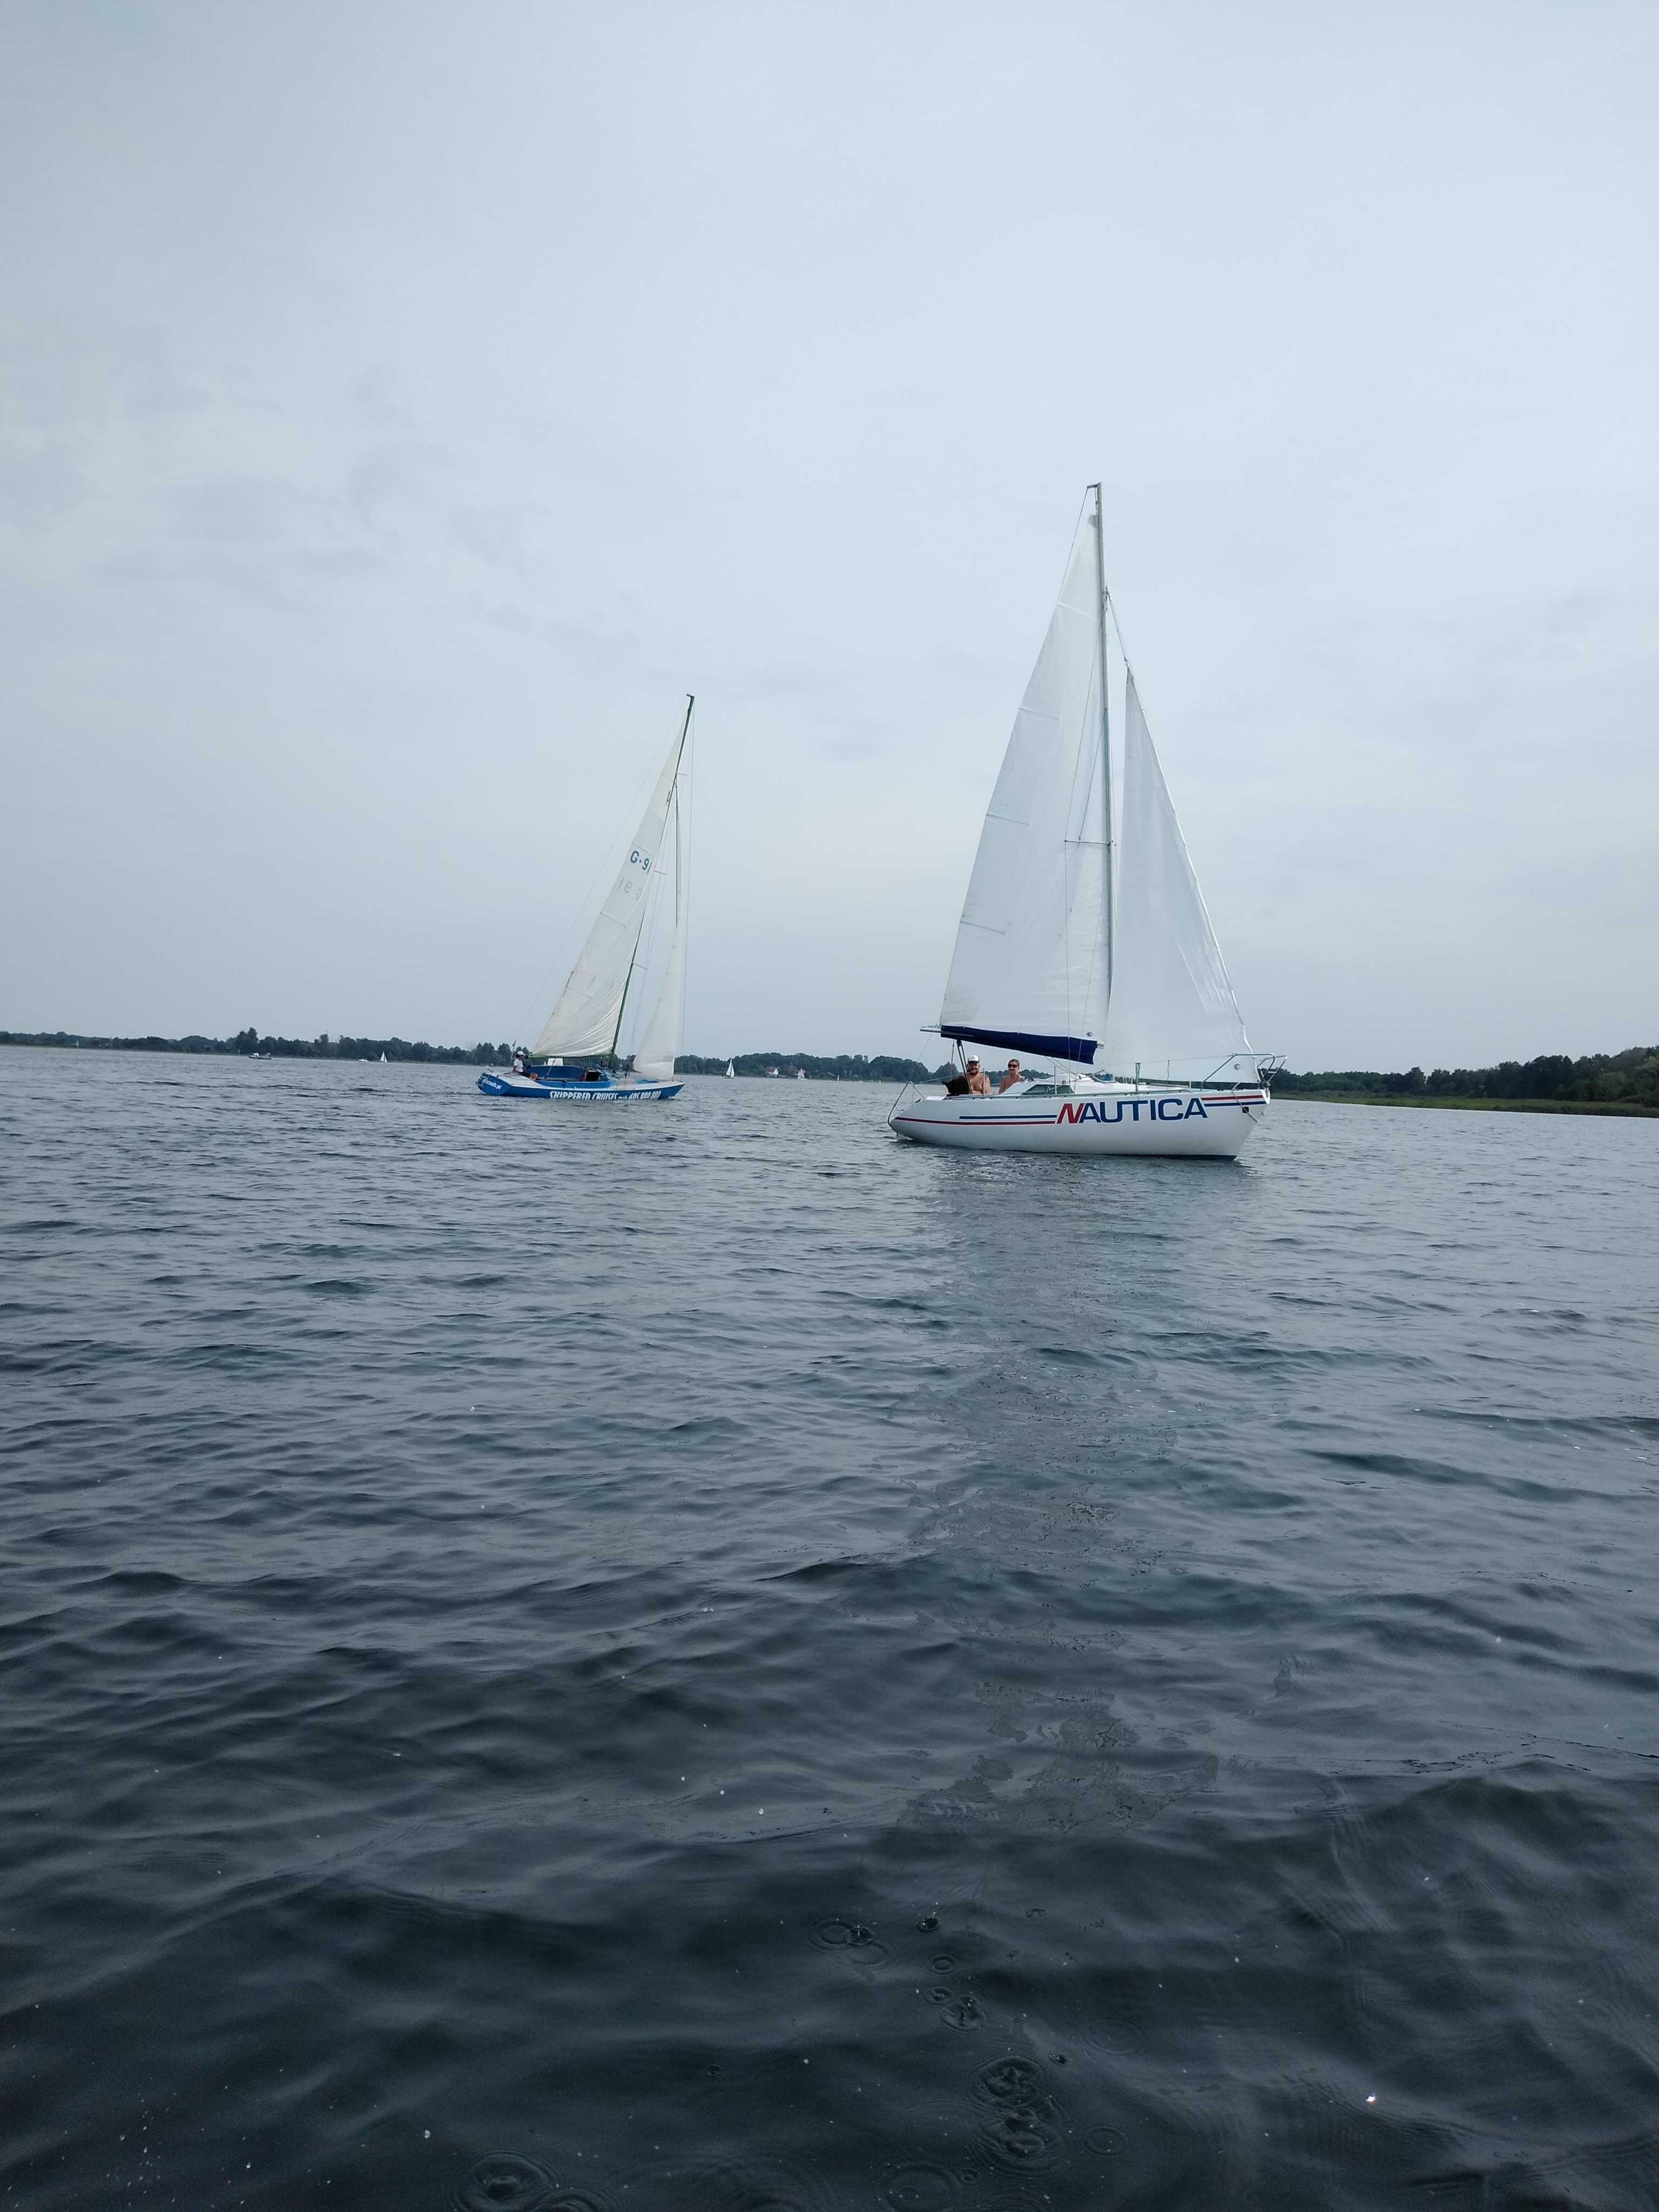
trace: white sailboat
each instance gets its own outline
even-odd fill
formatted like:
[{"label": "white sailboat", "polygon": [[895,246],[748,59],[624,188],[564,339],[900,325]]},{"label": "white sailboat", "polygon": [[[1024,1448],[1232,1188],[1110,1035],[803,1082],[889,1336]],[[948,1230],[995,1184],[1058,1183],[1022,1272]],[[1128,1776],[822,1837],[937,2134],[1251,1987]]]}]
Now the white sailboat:
[{"label": "white sailboat", "polygon": [[990,1097],[907,1089],[888,1116],[895,1133],[921,1144],[979,1150],[1235,1157],[1265,1115],[1273,1063],[1252,1051],[1179,827],[1127,659],[1122,659],[1122,762],[1115,764],[1108,634],[1117,626],[1104,580],[1100,486],[1091,486],[1048,635],[1024,696],[985,822],[964,906],[938,1028],[945,1037],[1047,1062]]},{"label": "white sailboat", "polygon": [[[544,1099],[565,1104],[638,1103],[672,1099],[684,1088],[674,1070],[683,1032],[688,858],[682,799],[689,767],[693,699],[688,696],[685,713],[634,838],[562,993],[531,1053],[515,1052],[511,1071],[487,1071],[478,1078],[478,1089],[491,1097]],[[651,893],[662,883],[659,900],[668,896],[662,863],[673,854],[672,930],[657,998],[627,1073],[614,1073],[598,1062],[616,1059],[652,905]]]},{"label": "white sailboat", "polygon": [[729,1079],[735,1079],[735,1067],[733,1060],[728,1060],[728,1065],[726,1072],[726,1077]]}]

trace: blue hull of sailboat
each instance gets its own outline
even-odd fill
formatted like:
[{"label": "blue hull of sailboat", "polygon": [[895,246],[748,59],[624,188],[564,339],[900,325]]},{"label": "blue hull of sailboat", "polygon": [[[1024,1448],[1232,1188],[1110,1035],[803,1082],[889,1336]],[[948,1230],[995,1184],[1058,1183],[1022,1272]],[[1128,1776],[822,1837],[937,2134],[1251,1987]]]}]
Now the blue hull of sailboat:
[{"label": "blue hull of sailboat", "polygon": [[684,1086],[682,1081],[632,1081],[625,1078],[617,1082],[543,1082],[529,1077],[498,1074],[488,1070],[478,1077],[477,1089],[485,1095],[495,1097],[548,1100],[573,1104],[641,1103],[667,1100],[677,1097]]}]

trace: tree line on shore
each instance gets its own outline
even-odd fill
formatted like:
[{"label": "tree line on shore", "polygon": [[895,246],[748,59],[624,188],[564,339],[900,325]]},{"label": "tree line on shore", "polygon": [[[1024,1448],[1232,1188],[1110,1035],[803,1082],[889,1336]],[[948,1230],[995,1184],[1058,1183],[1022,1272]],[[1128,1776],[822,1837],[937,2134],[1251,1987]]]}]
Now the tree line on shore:
[{"label": "tree line on shore", "polygon": [[[0,1030],[0,1045],[282,1058],[428,1063],[504,1066],[510,1063],[514,1048],[507,1043],[481,1042],[472,1046],[447,1047],[395,1037],[331,1036],[326,1032],[311,1040],[264,1035],[251,1025],[231,1037],[100,1036],[59,1031],[25,1033]],[[775,1052],[738,1054],[733,1065],[740,1076],[765,1076],[774,1072],[790,1079],[803,1073],[809,1079],[899,1083],[928,1080],[937,1073],[918,1060],[891,1055],[846,1054],[831,1056]],[[728,1057],[681,1054],[675,1064],[678,1074],[725,1075]],[[609,1053],[594,1056],[607,1067],[620,1065]]]},{"label": "tree line on shore", "polygon": [[485,1042],[469,1047],[445,1047],[401,1039],[319,1036],[312,1041],[262,1035],[251,1026],[230,1038],[213,1038],[193,1035],[179,1038],[100,1036],[63,1032],[15,1033],[0,1030],[0,1044],[150,1052],[355,1060],[413,1061],[503,1066],[511,1060],[511,1047]]},{"label": "tree line on shore", "polygon": [[1593,1104],[1630,1104],[1659,1109],[1659,1045],[1636,1046],[1613,1054],[1541,1055],[1527,1061],[1506,1060],[1486,1068],[1436,1068],[1425,1074],[1420,1066],[1390,1072],[1353,1070],[1297,1073],[1283,1071],[1273,1079],[1274,1094],[1440,1098]]}]

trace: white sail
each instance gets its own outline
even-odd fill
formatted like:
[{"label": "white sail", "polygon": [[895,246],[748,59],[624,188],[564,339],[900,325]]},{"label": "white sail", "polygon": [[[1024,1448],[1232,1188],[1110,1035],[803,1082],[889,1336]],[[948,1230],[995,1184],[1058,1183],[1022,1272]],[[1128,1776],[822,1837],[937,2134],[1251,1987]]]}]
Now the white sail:
[{"label": "white sail", "polygon": [[669,807],[686,734],[684,726],[672,744],[659,777],[617,876],[564,988],[534,1047],[536,1054],[577,1057],[614,1048],[643,922],[646,896],[663,844]]},{"label": "white sail", "polygon": [[632,1073],[654,1080],[672,1079],[684,1035],[684,956],[687,905],[678,806],[675,817],[675,868],[673,934],[656,1004],[635,1051]]},{"label": "white sail", "polygon": [[[1255,1077],[1255,1070],[1242,1018],[1191,863],[1132,677],[1127,678],[1123,745],[1123,793],[1117,874],[1113,989],[1097,1066],[1120,1076],[1132,1075],[1139,1062],[1147,1075],[1199,1080],[1212,1075]],[[1237,1057],[1249,1062],[1248,1070],[1227,1065]]]},{"label": "white sail", "polygon": [[998,1042],[1082,1039],[1100,1035],[1105,1018],[1107,984],[1103,931],[1105,849],[1102,829],[1101,609],[1096,508],[1090,507],[1078,527],[1058,603],[1015,722],[981,839],[960,924],[941,1015],[941,1028]]}]

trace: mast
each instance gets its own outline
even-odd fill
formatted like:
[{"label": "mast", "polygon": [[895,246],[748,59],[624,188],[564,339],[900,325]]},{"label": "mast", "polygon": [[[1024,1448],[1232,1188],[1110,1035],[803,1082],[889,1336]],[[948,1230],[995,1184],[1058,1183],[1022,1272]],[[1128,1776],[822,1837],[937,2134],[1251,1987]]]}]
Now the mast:
[{"label": "mast", "polygon": [[[679,894],[678,807],[678,781],[695,702],[695,695],[687,695],[687,705],[675,761],[674,777],[670,787],[675,808],[676,823],[676,892],[677,911]],[[640,927],[619,1006],[611,1051],[611,1058],[617,1057],[626,1005],[645,925],[646,907],[641,903]]]},{"label": "mast", "polygon": [[1107,647],[1107,599],[1103,555],[1103,522],[1102,483],[1097,483],[1090,487],[1096,500],[1095,526],[1097,564],[1098,647],[1100,679],[1102,794],[1101,802],[1104,871],[1103,908],[1103,935],[1107,1007],[1110,1003],[1113,979],[1114,939],[1114,852]]}]

